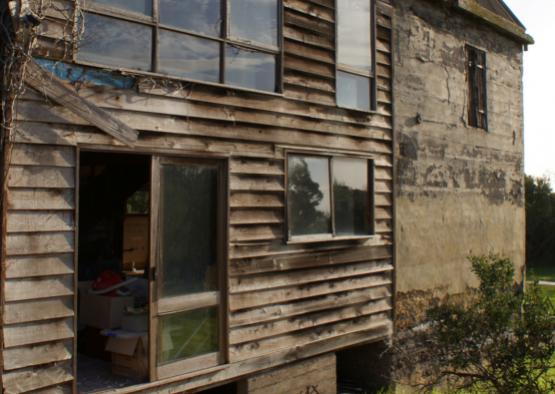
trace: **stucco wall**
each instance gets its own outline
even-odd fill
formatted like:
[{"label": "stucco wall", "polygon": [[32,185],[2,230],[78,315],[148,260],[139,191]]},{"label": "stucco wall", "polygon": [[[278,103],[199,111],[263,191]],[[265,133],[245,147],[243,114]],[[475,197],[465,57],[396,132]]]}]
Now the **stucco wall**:
[{"label": "stucco wall", "polygon": [[[522,64],[522,46],[487,27],[450,9],[439,7],[437,2],[422,0],[396,0],[394,65],[395,69],[394,92],[397,170],[396,187],[396,243],[397,251],[396,284],[400,302],[433,294],[440,295],[461,293],[470,285],[476,284],[466,256],[495,252],[512,258],[519,277],[524,261],[525,218],[524,209],[523,165]],[[489,132],[467,126],[467,90],[465,48],[467,43],[487,51],[487,77]]]}]

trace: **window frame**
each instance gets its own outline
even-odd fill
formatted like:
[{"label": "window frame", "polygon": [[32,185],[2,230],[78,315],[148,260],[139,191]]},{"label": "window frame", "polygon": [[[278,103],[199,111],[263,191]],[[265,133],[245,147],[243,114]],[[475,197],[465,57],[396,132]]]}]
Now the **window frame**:
[{"label": "window frame", "polygon": [[[488,67],[487,62],[487,51],[471,44],[465,44],[465,53],[467,88],[467,93],[468,97],[467,102],[468,107],[467,116],[468,125],[471,127],[484,130],[489,131],[488,99],[487,90],[488,85],[487,80],[487,71]],[[483,65],[472,61],[477,58],[476,54],[483,57]],[[477,83],[477,76],[479,72],[482,74],[481,87]],[[480,106],[480,100],[482,101],[483,107]],[[471,56],[472,52],[476,55]]]},{"label": "window frame", "polygon": [[[72,54],[72,59],[74,63],[82,65],[127,72],[132,74],[157,77],[174,80],[196,83],[264,94],[282,96],[284,81],[284,56],[283,17],[284,11],[283,0],[277,0],[277,46],[254,42],[249,40],[231,36],[229,12],[230,8],[230,0],[220,0],[221,24],[220,36],[216,37],[161,23],[159,19],[159,0],[152,0],[152,16],[146,15],[102,4],[93,3],[88,0],[82,0],[82,13],[83,23],[87,13],[94,14],[147,26],[152,29],[152,48],[150,56],[151,66],[149,71],[140,70],[126,67],[116,67],[90,61],[79,59],[79,43],[75,42]],[[183,34],[195,38],[206,39],[219,44],[219,82],[214,82],[163,73],[159,72],[159,54],[158,50],[160,29],[174,33]],[[275,56],[275,84],[273,91],[262,90],[230,84],[225,81],[226,68],[225,61],[225,50],[228,45],[241,49]]]},{"label": "window frame", "polygon": [[[285,227],[284,236],[284,242],[287,244],[294,244],[315,243],[339,241],[358,240],[362,241],[374,238],[376,235],[375,214],[376,210],[375,205],[375,157],[370,155],[350,154],[309,150],[301,150],[293,149],[284,151],[285,157],[284,170],[284,181],[285,185],[284,192],[284,223]],[[328,179],[330,191],[330,221],[331,233],[300,235],[291,235],[289,228],[290,221],[289,214],[289,156],[305,156],[321,158],[326,158],[328,161]],[[338,235],[336,233],[334,197],[333,186],[333,158],[342,158],[366,160],[368,172],[367,178],[368,190],[367,210],[368,209],[369,230],[368,234],[360,234]]]},{"label": "window frame", "polygon": [[[377,112],[377,83],[376,79],[377,65],[376,57],[377,51],[377,13],[376,0],[368,0],[370,3],[370,18],[371,46],[371,56],[372,54],[371,69],[368,73],[351,66],[342,64],[338,60],[339,36],[339,13],[338,2],[342,0],[334,0],[335,22],[335,35],[334,39],[335,49],[335,102],[337,107],[350,110],[365,112]],[[367,78],[369,81],[369,109],[364,109],[340,105],[338,101],[338,73],[340,72]]]}]

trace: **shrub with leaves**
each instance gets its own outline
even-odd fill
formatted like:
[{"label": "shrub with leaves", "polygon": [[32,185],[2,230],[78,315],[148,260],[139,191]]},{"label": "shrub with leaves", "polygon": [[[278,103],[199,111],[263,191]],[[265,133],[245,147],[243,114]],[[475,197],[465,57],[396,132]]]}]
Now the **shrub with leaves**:
[{"label": "shrub with leaves", "polygon": [[497,256],[471,257],[473,271],[480,280],[480,287],[471,291],[470,299],[466,303],[435,302],[427,312],[428,326],[411,336],[416,347],[409,351],[404,346],[397,346],[402,351],[397,355],[399,364],[404,367],[418,365],[420,379],[417,384],[424,389],[430,389],[436,386],[447,386],[453,391],[462,389],[466,392],[516,394],[555,393],[555,374],[550,376],[555,348],[553,333],[555,326],[553,305],[541,292],[536,283],[525,290],[514,282],[514,270],[511,261]]}]

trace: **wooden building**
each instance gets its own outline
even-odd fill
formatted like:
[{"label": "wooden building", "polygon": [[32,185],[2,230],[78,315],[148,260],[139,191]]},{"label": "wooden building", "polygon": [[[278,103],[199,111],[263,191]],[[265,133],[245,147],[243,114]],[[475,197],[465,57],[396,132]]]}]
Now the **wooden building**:
[{"label": "wooden building", "polygon": [[[351,362],[342,350],[390,340],[393,327],[394,263],[394,155],[393,66],[395,59],[395,8],[392,0],[13,0],[1,12],[6,29],[3,53],[3,161],[4,165],[2,255],[2,388],[5,393],[136,392],[172,393],[220,388],[221,392],[336,393],[336,364]],[[448,2],[420,0],[430,6]]]}]

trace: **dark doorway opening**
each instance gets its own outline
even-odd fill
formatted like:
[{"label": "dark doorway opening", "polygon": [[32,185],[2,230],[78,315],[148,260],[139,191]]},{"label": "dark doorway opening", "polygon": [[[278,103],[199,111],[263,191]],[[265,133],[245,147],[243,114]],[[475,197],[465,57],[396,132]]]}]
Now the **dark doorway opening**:
[{"label": "dark doorway opening", "polygon": [[149,338],[149,289],[148,281],[150,218],[150,157],[141,155],[112,153],[81,152],[79,172],[78,267],[78,334],[77,338],[78,370],[78,390],[83,393],[124,387],[148,381],[149,377],[148,348]]}]

